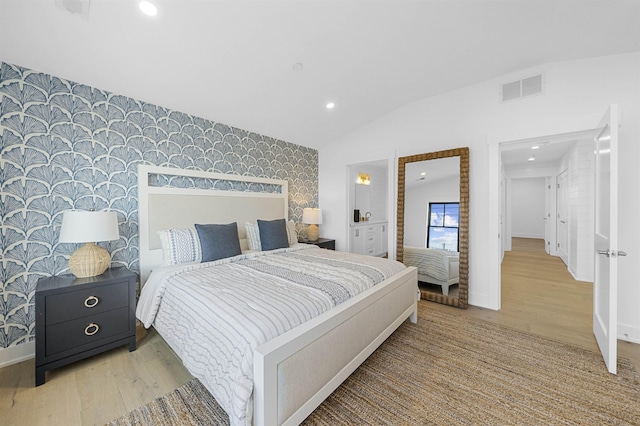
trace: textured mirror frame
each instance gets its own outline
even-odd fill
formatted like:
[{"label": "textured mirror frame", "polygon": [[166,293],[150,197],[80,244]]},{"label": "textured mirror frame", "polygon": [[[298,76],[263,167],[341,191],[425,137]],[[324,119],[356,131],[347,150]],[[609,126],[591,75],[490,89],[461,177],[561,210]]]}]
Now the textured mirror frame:
[{"label": "textured mirror frame", "polygon": [[469,242],[468,237],[469,215],[469,147],[447,150],[402,157],[398,158],[398,184],[397,219],[397,261],[403,262],[404,230],[405,186],[405,168],[407,163],[459,156],[460,160],[460,198],[459,221],[459,280],[458,287],[459,293],[457,298],[455,298],[421,290],[421,298],[427,300],[460,308],[468,308],[468,256]]}]

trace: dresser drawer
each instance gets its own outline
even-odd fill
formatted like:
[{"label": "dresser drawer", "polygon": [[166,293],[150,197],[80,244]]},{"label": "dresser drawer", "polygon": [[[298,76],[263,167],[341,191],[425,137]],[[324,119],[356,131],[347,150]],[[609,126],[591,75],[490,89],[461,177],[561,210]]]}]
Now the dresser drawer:
[{"label": "dresser drawer", "polygon": [[129,283],[126,281],[111,284],[46,296],[45,301],[45,321],[47,326],[104,312],[119,308],[128,306],[129,302]]},{"label": "dresser drawer", "polygon": [[101,313],[46,327],[45,356],[49,356],[74,348],[95,343],[99,345],[102,340],[128,332],[131,324],[128,307],[118,309]]}]

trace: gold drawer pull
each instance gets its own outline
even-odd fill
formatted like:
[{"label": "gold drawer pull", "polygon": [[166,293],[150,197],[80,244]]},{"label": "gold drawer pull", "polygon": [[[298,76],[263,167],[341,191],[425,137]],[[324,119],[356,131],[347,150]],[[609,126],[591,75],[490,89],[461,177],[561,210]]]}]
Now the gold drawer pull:
[{"label": "gold drawer pull", "polygon": [[[99,325],[95,324],[96,323],[91,323],[85,328],[84,332],[87,336],[91,336],[95,334],[99,331]],[[90,329],[93,329],[91,332]]]},{"label": "gold drawer pull", "polygon": [[84,302],[85,307],[90,308],[94,307],[99,303],[99,299],[95,296],[89,296]]}]

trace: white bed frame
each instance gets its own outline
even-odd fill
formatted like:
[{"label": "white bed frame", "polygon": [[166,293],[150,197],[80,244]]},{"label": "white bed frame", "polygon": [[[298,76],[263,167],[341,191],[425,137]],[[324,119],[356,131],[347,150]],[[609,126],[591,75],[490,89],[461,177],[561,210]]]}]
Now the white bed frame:
[{"label": "white bed frame", "polygon": [[[416,268],[410,267],[341,305],[254,349],[254,425],[298,425],[335,390],[369,355],[408,318],[415,323],[417,319],[417,302],[419,298]],[[244,222],[259,219],[288,218],[288,189],[286,181],[141,165],[138,170],[139,193],[140,255],[141,282],[143,286],[151,270],[161,263],[162,255],[156,232],[162,229],[192,227],[194,223],[219,223],[238,222],[241,241],[244,236]],[[282,188],[280,193],[272,194],[200,189],[162,188],[149,186],[149,174],[195,177],[278,185]]]},{"label": "white bed frame", "polygon": [[459,283],[459,259],[455,258],[445,257],[444,259],[445,267],[448,272],[449,280],[442,280],[434,277],[430,275],[418,273],[418,279],[419,281],[437,285],[440,285],[442,289],[442,294],[446,296],[448,295],[450,286]]}]

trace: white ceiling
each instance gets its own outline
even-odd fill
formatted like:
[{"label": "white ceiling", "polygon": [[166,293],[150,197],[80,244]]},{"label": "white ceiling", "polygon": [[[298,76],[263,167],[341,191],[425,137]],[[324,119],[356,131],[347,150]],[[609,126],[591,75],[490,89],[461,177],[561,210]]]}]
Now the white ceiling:
[{"label": "white ceiling", "polygon": [[[563,157],[577,144],[575,139],[570,141],[563,141],[556,143],[538,142],[524,143],[519,146],[502,150],[501,155],[502,164],[506,170],[527,169],[553,167],[559,166]],[[532,156],[535,160],[528,161]],[[533,146],[537,146],[537,149],[532,149]]]},{"label": "white ceiling", "polygon": [[[598,129],[593,129],[577,132],[553,135],[505,143],[500,145],[502,166],[508,171],[512,171],[516,170],[523,171],[537,169],[543,169],[556,168],[560,166],[564,157],[578,144],[592,143],[595,149],[595,138],[598,133]],[[529,161],[529,157],[534,157],[534,161]]]},{"label": "white ceiling", "polygon": [[405,163],[405,188],[410,189],[436,183],[440,181],[451,179],[460,176],[460,156],[452,157],[434,159],[409,163]]},{"label": "white ceiling", "polygon": [[[155,0],[160,13],[154,19],[140,14],[135,0],[91,0],[88,20],[55,7],[55,0],[0,0],[0,59],[9,62],[180,111],[310,147],[320,147],[408,103],[544,63],[640,51],[640,0],[563,0],[331,1]],[[336,102],[333,111],[324,107],[328,101]],[[304,65],[302,71],[293,70],[296,63]]]}]

